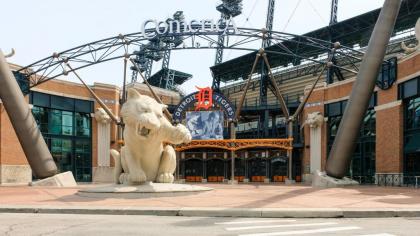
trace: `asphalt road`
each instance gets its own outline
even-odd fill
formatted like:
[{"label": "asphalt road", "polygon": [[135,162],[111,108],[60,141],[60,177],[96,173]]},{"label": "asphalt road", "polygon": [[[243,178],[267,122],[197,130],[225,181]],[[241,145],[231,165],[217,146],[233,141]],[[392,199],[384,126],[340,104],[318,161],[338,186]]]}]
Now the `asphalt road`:
[{"label": "asphalt road", "polygon": [[180,217],[146,216],[106,215],[83,215],[61,214],[21,214],[1,213],[0,218],[0,235],[98,235],[103,236],[110,235],[114,236],[124,235],[159,236],[165,235],[178,236],[198,235],[203,236],[211,235],[228,236],[234,235],[249,236],[301,235],[335,235],[376,236],[411,235],[416,236],[420,235],[420,218],[384,218],[354,219],[345,218],[341,219],[310,219],[244,218],[198,217]]}]

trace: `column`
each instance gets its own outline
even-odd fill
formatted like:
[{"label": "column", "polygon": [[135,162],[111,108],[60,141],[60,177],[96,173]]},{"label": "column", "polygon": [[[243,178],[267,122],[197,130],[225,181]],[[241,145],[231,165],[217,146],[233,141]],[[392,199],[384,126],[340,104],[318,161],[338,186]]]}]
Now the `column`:
[{"label": "column", "polygon": [[276,115],[273,115],[272,118],[272,132],[273,136],[271,137],[275,138],[277,136],[277,132],[275,131],[277,131],[276,127],[277,129],[276,124]]},{"label": "column", "polygon": [[185,174],[186,170],[184,169],[186,169],[185,164],[185,152],[181,152],[181,167],[182,179],[179,181],[183,183],[184,181],[185,183]]},{"label": "column", "polygon": [[264,113],[264,119],[263,123],[264,121],[263,128],[263,136],[264,134],[263,138],[268,138],[269,134],[269,110],[265,110]]},{"label": "column", "polygon": [[223,154],[224,154],[224,180],[225,180],[229,179],[227,178],[228,174],[228,166],[227,162],[228,154],[225,150]]},{"label": "column", "polygon": [[265,160],[266,164],[265,162],[266,170],[266,175],[264,181],[265,183],[269,183],[270,182],[269,169],[269,157],[268,153],[269,154],[268,150],[265,150],[265,158],[266,158]]},{"label": "column", "polygon": [[205,183],[207,182],[207,152],[203,152],[202,154],[203,164],[203,175],[202,182]]},{"label": "column", "polygon": [[180,175],[180,152],[176,152],[176,173],[175,180],[178,181],[179,181],[180,177],[179,179]]},{"label": "column", "polygon": [[244,155],[245,163],[245,172],[244,183],[245,183],[249,182],[248,171],[248,158],[249,154],[248,151],[245,151]]},{"label": "column", "polygon": [[324,118],[320,112],[309,113],[306,122],[310,127],[310,173],[313,174],[317,171],[321,171],[321,131],[322,125],[324,121]]},{"label": "column", "polygon": [[93,167],[93,182],[112,182],[113,174],[113,169],[110,165],[110,155],[111,129],[110,131],[111,125],[111,118],[107,114],[102,108],[98,108],[95,113],[95,118],[97,122],[97,131],[98,129],[97,138],[97,167]]}]

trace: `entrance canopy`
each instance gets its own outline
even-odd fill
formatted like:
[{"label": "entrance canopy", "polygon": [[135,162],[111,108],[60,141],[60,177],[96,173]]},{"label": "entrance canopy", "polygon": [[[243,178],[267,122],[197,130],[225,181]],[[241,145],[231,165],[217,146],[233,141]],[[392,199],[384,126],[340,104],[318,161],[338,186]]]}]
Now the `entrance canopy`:
[{"label": "entrance canopy", "polygon": [[248,148],[265,147],[275,148],[287,150],[291,150],[293,148],[292,145],[293,139],[289,138],[290,139],[238,139],[232,140],[234,139],[226,140],[194,140],[187,144],[180,144],[175,147],[176,151],[184,151],[189,149],[200,148],[216,148],[223,149],[231,151],[235,151]]}]

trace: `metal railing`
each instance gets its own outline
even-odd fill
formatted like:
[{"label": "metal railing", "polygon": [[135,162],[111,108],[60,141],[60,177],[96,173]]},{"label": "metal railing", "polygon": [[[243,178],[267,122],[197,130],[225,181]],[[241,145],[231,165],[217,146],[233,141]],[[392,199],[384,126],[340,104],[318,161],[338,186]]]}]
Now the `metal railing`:
[{"label": "metal railing", "polygon": [[355,180],[360,183],[358,184],[365,185],[370,185],[375,184],[375,178],[376,180],[375,176],[370,176],[364,175],[366,176],[352,176],[351,179]]},{"label": "metal railing", "polygon": [[376,177],[375,184],[379,186],[403,186],[403,182],[402,175],[400,174],[384,173],[380,173],[382,174],[376,174]]}]

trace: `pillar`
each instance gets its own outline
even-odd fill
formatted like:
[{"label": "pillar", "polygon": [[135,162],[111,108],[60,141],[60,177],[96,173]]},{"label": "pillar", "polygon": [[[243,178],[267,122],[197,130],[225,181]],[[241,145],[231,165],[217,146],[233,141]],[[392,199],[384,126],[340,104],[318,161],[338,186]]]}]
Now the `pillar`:
[{"label": "pillar", "polygon": [[98,157],[97,167],[93,167],[93,182],[112,182],[113,173],[113,169],[110,165],[110,154],[111,132],[111,118],[107,114],[102,108],[98,108],[95,113],[95,117],[97,126],[97,142],[98,144],[97,149],[97,153]]},{"label": "pillar", "polygon": [[310,128],[310,173],[313,174],[318,170],[321,171],[321,133],[322,125],[324,122],[324,118],[320,112],[316,112],[308,114],[308,117],[306,121]]},{"label": "pillar", "polygon": [[202,182],[205,183],[207,182],[207,152],[203,152],[202,154],[203,166]]},{"label": "pillar", "polygon": [[247,151],[246,150],[244,154],[245,164],[245,175],[244,180],[245,184],[247,182],[249,182],[248,164],[248,162],[249,152]]},{"label": "pillar", "polygon": [[181,152],[181,171],[180,171],[182,174],[182,180],[180,181],[185,181],[185,152]]}]

